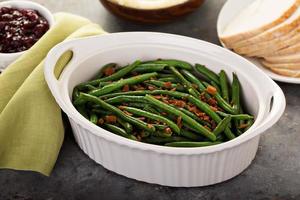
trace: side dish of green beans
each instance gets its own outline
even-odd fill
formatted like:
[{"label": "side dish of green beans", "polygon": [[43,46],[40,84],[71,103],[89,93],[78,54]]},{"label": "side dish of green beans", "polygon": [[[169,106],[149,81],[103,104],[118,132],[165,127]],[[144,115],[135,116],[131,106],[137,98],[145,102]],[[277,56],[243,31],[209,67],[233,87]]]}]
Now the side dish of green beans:
[{"label": "side dish of green beans", "polygon": [[237,75],[233,73],[233,82],[229,82],[226,72],[222,70],[217,74],[203,65],[198,64],[194,66],[187,62],[173,59],[165,60],[159,59],[151,61],[142,62],[138,60],[126,66],[120,66],[115,63],[109,63],[102,67],[94,79],[77,85],[74,89],[72,99],[74,105],[78,111],[91,122],[111,132],[129,139],[152,144],[174,147],[201,147],[214,145],[234,139],[248,130],[254,122],[254,117],[245,112],[246,108],[242,105],[241,94],[241,86]]}]

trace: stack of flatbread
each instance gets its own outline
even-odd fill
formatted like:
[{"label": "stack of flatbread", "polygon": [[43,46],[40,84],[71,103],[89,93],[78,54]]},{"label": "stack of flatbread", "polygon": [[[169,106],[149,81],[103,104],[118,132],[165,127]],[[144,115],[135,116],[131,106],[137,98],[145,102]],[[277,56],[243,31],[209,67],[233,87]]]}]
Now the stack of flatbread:
[{"label": "stack of flatbread", "polygon": [[250,57],[256,57],[261,58],[262,63],[264,66],[281,75],[293,77],[300,77],[300,0],[254,0],[250,5],[239,13],[224,30],[220,37],[221,41],[229,48],[239,54]]}]

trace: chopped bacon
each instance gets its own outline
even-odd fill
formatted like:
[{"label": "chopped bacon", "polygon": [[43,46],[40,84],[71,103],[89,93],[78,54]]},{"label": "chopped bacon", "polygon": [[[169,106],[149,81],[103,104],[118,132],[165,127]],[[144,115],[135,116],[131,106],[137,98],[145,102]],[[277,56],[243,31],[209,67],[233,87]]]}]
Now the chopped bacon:
[{"label": "chopped bacon", "polygon": [[186,102],[182,100],[169,100],[169,103],[182,108],[186,106]]},{"label": "chopped bacon", "polygon": [[206,90],[209,94],[214,95],[217,93],[217,89],[214,87],[210,85],[209,85]]},{"label": "chopped bacon", "polygon": [[165,82],[164,85],[164,87],[169,89],[170,88],[172,87],[172,83],[170,82]]},{"label": "chopped bacon", "polygon": [[104,72],[105,76],[109,76],[115,73],[115,68],[111,67],[109,67],[105,69]]},{"label": "chopped bacon", "polygon": [[149,87],[148,85],[148,89],[151,91],[155,90],[156,88],[155,87],[150,85]]},{"label": "chopped bacon", "polygon": [[131,113],[127,111],[123,111],[126,115],[131,116],[132,116],[132,113]]},{"label": "chopped bacon", "polygon": [[113,115],[109,115],[105,116],[105,121],[108,123],[116,123],[117,119],[117,117]]},{"label": "chopped bacon", "polygon": [[99,119],[97,124],[99,125],[103,125],[104,124],[104,120],[105,119],[101,118]]},{"label": "chopped bacon", "polygon": [[168,134],[172,134],[172,132],[171,128],[167,127],[166,129],[165,127],[165,132]]},{"label": "chopped bacon", "polygon": [[128,92],[129,90],[130,89],[128,84],[126,84],[125,86],[124,84],[122,91],[124,92]]},{"label": "chopped bacon", "polygon": [[180,116],[178,117],[177,118],[177,125],[180,129],[182,126],[182,117]]},{"label": "chopped bacon", "polygon": [[148,129],[149,128],[152,128],[154,126],[151,124],[147,124]]},{"label": "chopped bacon", "polygon": [[204,117],[203,115],[203,120],[206,121],[210,122],[209,121],[209,116],[205,115]]},{"label": "chopped bacon", "polygon": [[218,108],[211,106],[210,107],[214,112],[218,111]]},{"label": "chopped bacon", "polygon": [[159,95],[152,96],[156,99],[162,99],[163,97]]},{"label": "chopped bacon", "polygon": [[237,128],[242,129],[243,129],[249,126],[247,125],[249,124],[239,124],[241,125]]},{"label": "chopped bacon", "polygon": [[143,117],[137,117],[137,119],[139,119],[143,121],[147,118]]},{"label": "chopped bacon", "polygon": [[216,106],[217,105],[217,101],[213,98],[211,98],[207,100],[207,103],[211,105],[212,106]]}]

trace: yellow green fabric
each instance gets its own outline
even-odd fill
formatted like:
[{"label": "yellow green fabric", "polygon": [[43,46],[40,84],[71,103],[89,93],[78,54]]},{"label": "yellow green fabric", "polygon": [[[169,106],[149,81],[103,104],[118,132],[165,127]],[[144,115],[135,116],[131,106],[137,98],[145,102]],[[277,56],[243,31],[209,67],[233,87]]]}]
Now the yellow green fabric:
[{"label": "yellow green fabric", "polygon": [[[43,62],[49,50],[57,44],[68,39],[83,37],[101,34],[105,33],[99,26],[82,17],[64,13],[59,13],[55,15],[56,23],[35,45],[7,68],[0,76],[0,168],[5,168],[21,170],[27,170],[39,172],[45,175],[49,175],[53,168],[57,159],[64,137],[64,131],[61,112],[46,84],[43,73]],[[58,77],[71,55],[67,53],[58,62],[55,73]]]}]

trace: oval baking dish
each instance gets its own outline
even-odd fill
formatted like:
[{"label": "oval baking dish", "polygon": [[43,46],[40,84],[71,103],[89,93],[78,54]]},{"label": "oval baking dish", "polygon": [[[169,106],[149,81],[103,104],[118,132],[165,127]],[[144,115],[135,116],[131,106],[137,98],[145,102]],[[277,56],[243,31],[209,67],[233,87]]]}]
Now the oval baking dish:
[{"label": "oval baking dish", "polygon": [[[145,32],[132,32],[130,33],[116,33],[65,42],[58,45],[49,52],[45,64],[45,77],[49,87],[58,104],[69,117],[75,138],[81,149],[91,158],[106,168],[124,176],[146,182],[178,187],[182,186],[186,187],[210,185],[227,180],[237,175],[249,166],[255,156],[258,146],[260,135],[277,122],[285,110],[285,97],[279,86],[247,60],[229,51],[210,43],[186,37],[169,34]],[[195,148],[178,148],[153,145],[129,140],[114,134],[95,125],[90,122],[77,112],[71,101],[71,96],[75,85],[90,79],[98,72],[100,66],[113,61],[123,65],[127,64],[137,59],[144,60],[152,60],[158,58],[173,58],[187,61],[193,64],[200,63],[205,65],[214,71],[224,70],[229,74],[236,72],[240,80],[243,91],[243,99],[248,111],[255,116],[256,120],[252,127],[242,135],[233,140],[215,146]],[[61,74],[58,81],[55,77],[54,72],[56,63],[65,51],[73,51],[73,57]]]}]

